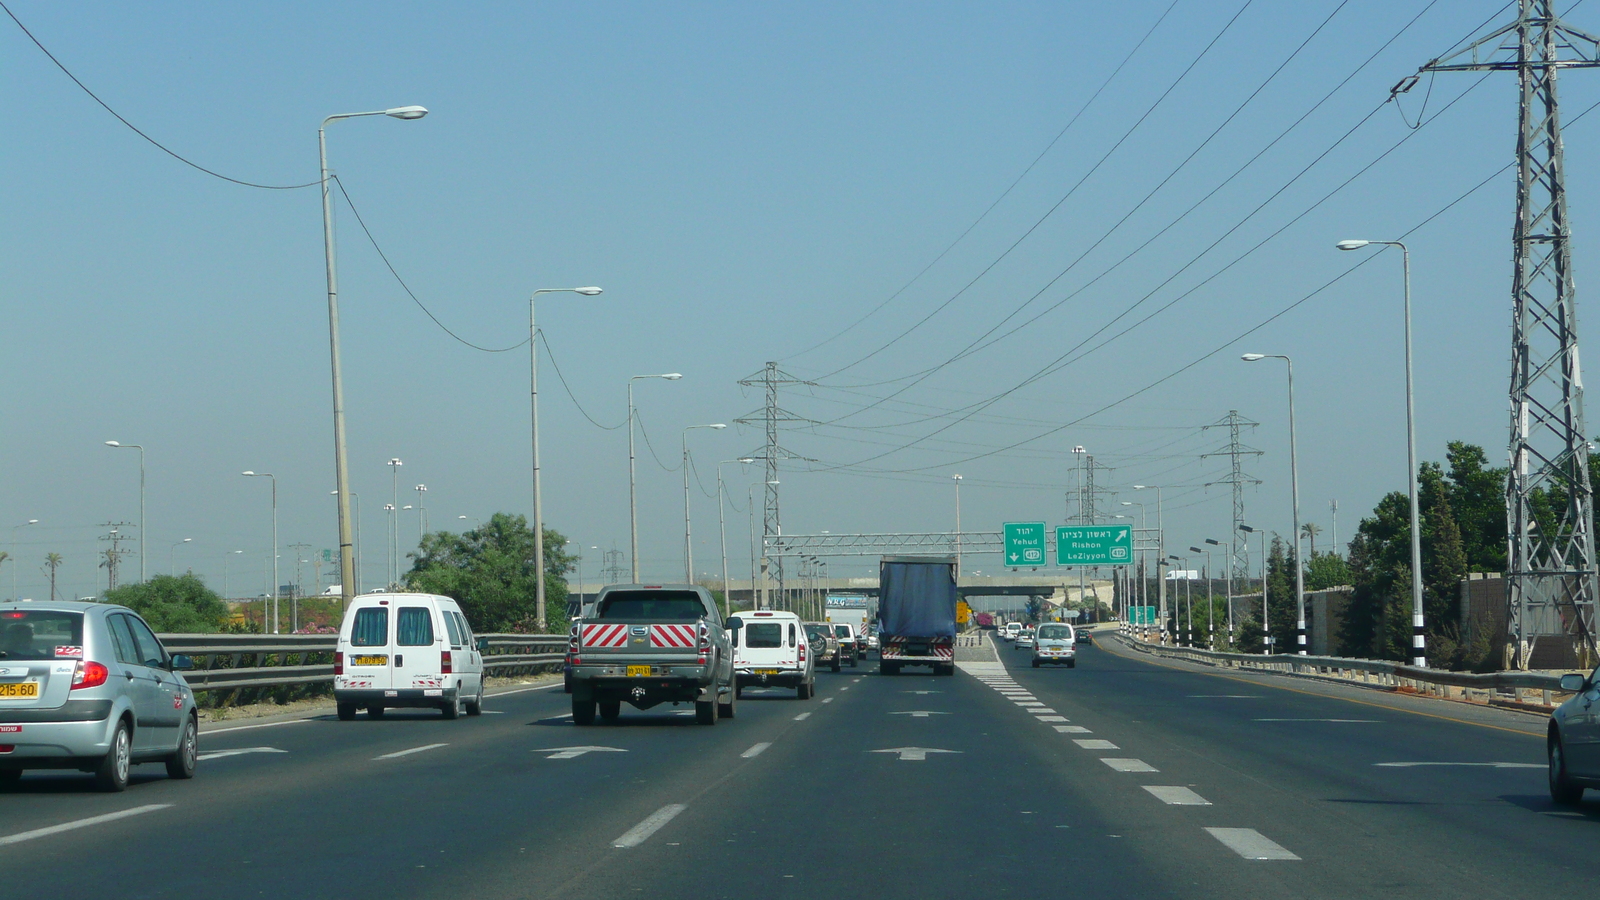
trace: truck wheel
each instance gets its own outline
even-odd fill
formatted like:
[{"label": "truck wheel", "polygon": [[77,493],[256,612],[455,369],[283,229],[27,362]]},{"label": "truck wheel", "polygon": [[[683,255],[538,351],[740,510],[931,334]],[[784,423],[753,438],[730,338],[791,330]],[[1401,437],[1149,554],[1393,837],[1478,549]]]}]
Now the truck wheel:
[{"label": "truck wheel", "polygon": [[859,658],[855,655],[850,656],[850,665],[853,669],[857,667],[859,663]]},{"label": "truck wheel", "polygon": [[1033,659],[1032,662],[1032,667],[1038,669],[1041,664],[1039,659]]},{"label": "truck wheel", "polygon": [[380,706],[369,706],[367,709],[367,713],[370,718],[382,718],[384,714],[384,707]]},{"label": "truck wheel", "polygon": [[831,665],[831,671],[835,673],[840,672],[841,668],[841,664],[836,656]]},{"label": "truck wheel", "polygon": [[591,699],[581,700],[575,697],[572,701],[572,715],[575,726],[590,726],[594,724],[596,712],[596,702]]},{"label": "truck wheel", "polygon": [[697,723],[703,725],[714,726],[718,719],[718,705],[716,700],[710,701],[695,701],[695,707],[696,719]]},{"label": "truck wheel", "polygon": [[600,718],[607,722],[615,722],[620,716],[621,700],[614,700],[612,701],[598,701],[598,710]]},{"label": "truck wheel", "polygon": [[731,719],[735,718],[737,705],[738,693],[737,689],[731,687],[727,694],[727,702],[718,701],[718,713],[721,718]]},{"label": "truck wheel", "polygon": [[803,682],[797,686],[797,699],[802,700],[810,699],[814,693],[813,685]]},{"label": "truck wheel", "polygon": [[1066,663],[1068,668],[1075,668],[1076,663],[1075,660],[1070,660]]},{"label": "truck wheel", "polygon": [[337,714],[340,721],[350,721],[354,719],[358,708],[353,704],[345,703],[337,704]]},{"label": "truck wheel", "polygon": [[899,671],[899,663],[880,661],[880,675],[887,676],[897,675]]},{"label": "truck wheel", "polygon": [[942,666],[940,674],[947,676],[954,676],[956,669],[954,663],[949,663]]}]

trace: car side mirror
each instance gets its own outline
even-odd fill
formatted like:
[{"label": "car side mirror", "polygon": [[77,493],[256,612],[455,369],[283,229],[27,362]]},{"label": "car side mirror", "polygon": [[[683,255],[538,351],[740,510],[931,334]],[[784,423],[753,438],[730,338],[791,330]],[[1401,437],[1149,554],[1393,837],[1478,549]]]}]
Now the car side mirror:
[{"label": "car side mirror", "polygon": [[742,619],[737,616],[732,616],[726,620],[725,627],[730,631],[738,631],[743,625]]},{"label": "car side mirror", "polygon": [[190,656],[182,654],[177,654],[170,657],[168,664],[168,668],[173,671],[184,670],[190,670],[194,668],[193,660]]},{"label": "car side mirror", "polygon": [[1576,673],[1565,674],[1560,677],[1559,686],[1561,691],[1571,693],[1580,693],[1588,687],[1588,682],[1584,675]]},{"label": "car side mirror", "polygon": [[489,639],[486,637],[478,637],[475,645],[478,652],[481,653],[487,652],[489,645]]}]

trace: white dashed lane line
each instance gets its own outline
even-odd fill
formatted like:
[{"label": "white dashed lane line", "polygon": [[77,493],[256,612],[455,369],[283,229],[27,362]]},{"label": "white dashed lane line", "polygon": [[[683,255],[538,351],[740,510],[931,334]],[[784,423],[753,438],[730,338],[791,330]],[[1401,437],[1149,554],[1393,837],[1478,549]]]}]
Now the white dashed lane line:
[{"label": "white dashed lane line", "polygon": [[406,756],[442,747],[448,746],[448,743],[435,743],[382,755],[374,758],[374,761],[392,759]]},{"label": "white dashed lane line", "polygon": [[1060,733],[1072,733],[1085,734],[1092,733],[1090,729],[1077,725],[1055,725],[1055,730]]},{"label": "white dashed lane line", "polygon": [[1162,786],[1142,785],[1143,789],[1167,805],[1200,806],[1211,806],[1211,802],[1203,798],[1188,787],[1180,786]]},{"label": "white dashed lane line", "polygon": [[1243,858],[1251,860],[1301,860],[1299,856],[1267,838],[1254,829],[1242,828],[1220,828],[1208,827],[1204,830]]},{"label": "white dashed lane line", "polygon": [[1122,749],[1110,741],[1101,739],[1074,739],[1073,742],[1083,749],[1090,750],[1116,750]]},{"label": "white dashed lane line", "polygon": [[806,712],[798,715],[794,717],[794,721],[802,721],[806,719],[813,714],[810,712]]},{"label": "white dashed lane line", "polygon": [[1101,757],[1100,761],[1116,771],[1128,773],[1155,773],[1160,771],[1142,760],[1127,758],[1111,758]]},{"label": "white dashed lane line", "polygon": [[830,697],[824,698],[820,701],[825,704],[830,703],[836,698]]},{"label": "white dashed lane line", "polygon": [[759,755],[771,746],[771,742],[761,742],[752,746],[742,753],[741,757],[746,759],[753,758]]},{"label": "white dashed lane line", "polygon": [[276,748],[263,746],[263,747],[240,748],[199,753],[196,761],[206,761],[241,755],[262,753],[275,754],[287,753],[287,751]]},{"label": "white dashed lane line", "polygon": [[612,843],[612,847],[625,849],[636,847],[643,843],[657,831],[686,809],[685,804],[670,804],[663,807],[617,838]]},{"label": "white dashed lane line", "polygon": [[24,842],[29,840],[102,824],[150,812],[171,808],[173,804],[149,804],[120,811],[96,816],[6,836],[0,837],[0,846]]}]

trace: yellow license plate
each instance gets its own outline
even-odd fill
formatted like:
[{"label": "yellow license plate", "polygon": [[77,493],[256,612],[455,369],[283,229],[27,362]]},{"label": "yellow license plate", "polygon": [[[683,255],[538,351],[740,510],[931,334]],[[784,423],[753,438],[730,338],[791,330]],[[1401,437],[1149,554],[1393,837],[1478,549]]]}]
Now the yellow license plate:
[{"label": "yellow license plate", "polygon": [[387,655],[366,655],[353,657],[351,664],[357,666],[382,666],[387,664]]},{"label": "yellow license plate", "polygon": [[626,673],[628,677],[649,677],[652,673],[652,667],[647,665],[630,665],[626,667]]},{"label": "yellow license plate", "polygon": [[24,683],[12,683],[0,684],[0,698],[37,698],[39,691],[39,685],[35,682],[28,682]]},{"label": "yellow license plate", "polygon": [[775,669],[757,669],[753,672],[758,675],[773,675],[778,674],[779,670]]}]

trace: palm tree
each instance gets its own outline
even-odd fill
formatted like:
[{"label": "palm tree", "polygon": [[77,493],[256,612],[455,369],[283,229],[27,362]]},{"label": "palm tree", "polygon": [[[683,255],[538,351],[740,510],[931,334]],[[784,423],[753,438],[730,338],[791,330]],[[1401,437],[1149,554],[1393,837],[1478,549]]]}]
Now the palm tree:
[{"label": "palm tree", "polygon": [[45,564],[49,571],[50,579],[51,597],[52,603],[56,598],[56,575],[58,567],[62,564],[63,558],[59,553],[53,552],[49,552],[45,559]]},{"label": "palm tree", "polygon": [[1314,523],[1308,522],[1302,524],[1301,532],[1310,542],[1310,553],[1309,558],[1314,559],[1316,555],[1315,548],[1315,539],[1317,534],[1321,533],[1322,529]]}]

